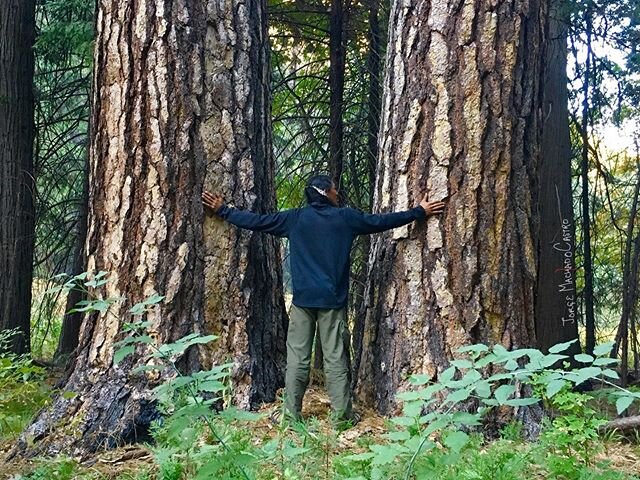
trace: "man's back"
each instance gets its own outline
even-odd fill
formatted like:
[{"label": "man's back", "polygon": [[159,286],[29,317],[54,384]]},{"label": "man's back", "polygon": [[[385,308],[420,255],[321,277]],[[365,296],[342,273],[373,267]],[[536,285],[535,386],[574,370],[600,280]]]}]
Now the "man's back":
[{"label": "man's back", "polygon": [[425,210],[419,206],[408,211],[378,215],[364,214],[354,209],[336,207],[326,202],[312,202],[309,206],[299,209],[288,210],[274,214],[260,215],[223,206],[217,214],[231,223],[243,228],[269,233],[282,237],[288,237],[290,242],[290,258],[293,288],[293,303],[299,307],[332,309],[344,307],[347,302],[349,279],[350,252],[353,241],[357,235],[374,233],[397,227],[425,217]]}]

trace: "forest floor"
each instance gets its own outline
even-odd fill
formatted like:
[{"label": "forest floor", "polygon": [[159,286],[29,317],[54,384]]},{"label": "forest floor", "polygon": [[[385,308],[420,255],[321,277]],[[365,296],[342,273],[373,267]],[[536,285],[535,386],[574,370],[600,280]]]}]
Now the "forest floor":
[{"label": "forest floor", "polygon": [[[157,471],[152,450],[144,444],[137,444],[98,453],[90,459],[73,465],[74,474],[70,477],[61,475],[65,478],[99,478],[100,480],[135,479],[141,471],[152,472]],[[357,441],[363,438],[379,438],[387,430],[386,425],[387,420],[370,409],[360,409],[362,421],[355,426],[338,434],[333,454],[338,454],[344,452],[359,453],[365,450]],[[637,475],[640,471],[640,449],[636,443],[606,442],[604,450],[595,461],[608,460],[612,469],[631,475]],[[330,402],[325,392],[321,388],[311,387],[305,397],[303,412],[305,419],[316,419],[316,427],[328,435],[335,434],[328,416],[330,409]],[[34,472],[40,466],[52,460],[38,458],[13,460],[9,463],[4,460],[13,445],[14,441],[5,441],[0,444],[0,480],[20,480],[29,472]],[[269,415],[278,404],[264,405],[260,412],[265,414],[263,418],[251,424],[252,435],[258,441],[277,437],[279,429],[270,422]],[[53,480],[57,477],[35,476],[26,477],[45,480]]]},{"label": "forest floor", "polygon": [[[79,463],[80,471],[86,475],[94,474],[102,479],[113,479],[125,477],[129,474],[133,477],[141,470],[155,470],[152,450],[143,444],[137,444],[97,453],[93,458]],[[385,424],[386,419],[370,409],[357,409],[362,415],[361,422],[338,435],[338,441],[335,447],[336,453],[347,451],[354,453],[363,452],[363,447],[358,447],[356,440],[365,437],[376,438],[386,431]],[[330,402],[324,390],[317,387],[310,387],[305,395],[303,409],[303,418],[308,419],[315,418],[321,430],[329,436],[333,429],[329,418]],[[7,462],[6,457],[13,447],[14,441],[5,440],[0,443],[0,480],[18,479],[27,472],[31,472],[44,462],[41,458],[17,459]],[[279,434],[279,428],[271,422],[269,416],[274,409],[281,406],[279,402],[266,405],[258,411],[264,414],[263,418],[251,423],[254,436],[261,441],[274,438]],[[640,456],[637,465],[640,471]]]}]

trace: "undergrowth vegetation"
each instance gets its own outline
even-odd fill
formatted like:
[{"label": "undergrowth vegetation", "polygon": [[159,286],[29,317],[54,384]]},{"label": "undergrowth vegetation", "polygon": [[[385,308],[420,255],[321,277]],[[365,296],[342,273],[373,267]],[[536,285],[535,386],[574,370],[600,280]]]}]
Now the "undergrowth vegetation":
[{"label": "undergrowth vegetation", "polygon": [[[410,387],[396,395],[402,406],[402,413],[387,420],[384,433],[361,430],[354,436],[314,417],[301,423],[270,425],[263,414],[243,411],[230,406],[229,363],[185,376],[175,364],[187,350],[215,340],[215,336],[188,335],[172,343],[158,345],[148,333],[144,314],[163,299],[156,295],[129,309],[133,320],[125,326],[113,360],[120,363],[139,347],[148,353],[131,374],[146,375],[151,371],[164,380],[151,391],[163,416],[152,426],[153,443],[148,446],[153,456],[153,465],[142,464],[136,472],[122,473],[116,478],[173,480],[194,479],[359,479],[465,479],[510,480],[549,478],[570,480],[640,478],[620,471],[606,459],[607,449],[622,440],[605,428],[612,409],[620,415],[640,401],[640,392],[618,386],[615,360],[610,358],[611,344],[598,345],[593,356],[580,354],[572,358],[564,354],[572,342],[553,346],[547,354],[535,349],[508,350],[501,346],[474,345],[461,348],[449,367],[433,379],[423,374],[409,377]],[[2,437],[9,439],[17,434],[37,408],[45,404],[50,392],[44,382],[44,370],[19,357],[5,356],[0,359]],[[11,477],[17,479],[102,479],[115,477],[77,464],[73,459],[43,460],[30,471]],[[103,310],[116,301],[89,298],[81,307],[85,310]],[[498,436],[488,434],[497,425],[503,425]],[[597,393],[597,399],[590,391],[581,392],[588,383]]]},{"label": "undergrowth vegetation", "polygon": [[[21,432],[33,414],[43,406],[49,398],[50,390],[45,381],[46,373],[45,369],[34,364],[28,356],[20,356],[8,353],[0,353],[0,438],[7,439],[13,438]],[[14,330],[0,331],[0,352],[8,352],[7,346],[12,336],[17,334]]]}]

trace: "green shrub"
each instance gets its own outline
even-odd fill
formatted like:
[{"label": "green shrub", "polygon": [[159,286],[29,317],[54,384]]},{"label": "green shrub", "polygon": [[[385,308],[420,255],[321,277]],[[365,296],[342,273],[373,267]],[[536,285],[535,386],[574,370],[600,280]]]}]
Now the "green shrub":
[{"label": "green shrub", "polygon": [[[20,356],[8,353],[0,353],[0,438],[12,438],[18,435],[37,411],[45,405],[50,397],[51,390],[44,381],[46,373],[45,369],[35,365],[28,356]],[[1,331],[0,336],[0,352],[8,352],[5,348],[9,339],[13,333],[12,331]]]}]

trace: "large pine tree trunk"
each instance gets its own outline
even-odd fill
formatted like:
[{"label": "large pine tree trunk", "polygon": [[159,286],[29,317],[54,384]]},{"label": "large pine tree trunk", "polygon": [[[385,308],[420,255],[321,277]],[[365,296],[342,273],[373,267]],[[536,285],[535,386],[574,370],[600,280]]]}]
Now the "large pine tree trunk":
[{"label": "large pine tree trunk", "polygon": [[[260,213],[272,212],[276,209],[274,184],[275,164],[271,149],[270,94],[270,76],[265,3],[261,1],[245,3],[238,0],[226,0],[218,2],[209,2],[206,43],[205,118],[200,129],[208,163],[204,189],[223,194],[229,204]],[[207,331],[220,336],[209,361],[222,362],[231,357],[235,360],[233,375],[235,401],[240,406],[253,408],[261,403],[275,401],[277,389],[283,386],[286,355],[285,345],[287,322],[283,293],[279,240],[269,235],[244,231],[215,218],[205,222],[205,270],[206,282],[205,321]]]},{"label": "large pine tree trunk", "polygon": [[50,408],[43,410],[22,436],[20,447],[36,452],[75,454],[113,446],[143,437],[156,411],[148,389],[154,384],[145,377],[130,375],[131,369],[142,362],[144,351],[142,347],[118,366],[113,364],[114,342],[120,338],[121,326],[132,318],[126,313],[129,307],[155,293],[165,296],[165,301],[148,315],[152,334],[159,342],[165,343],[203,326],[202,223],[203,215],[199,197],[204,167],[202,143],[198,134],[201,121],[200,99],[203,89],[203,43],[205,28],[205,14],[200,2],[189,0],[180,5],[165,0],[133,4],[101,0],[97,8],[92,127],[90,155],[87,260],[89,271],[110,271],[106,294],[109,298],[124,297],[124,302],[114,304],[108,313],[88,316],[83,323],[77,355],[70,367],[63,391],[76,393],[73,398],[58,397]]},{"label": "large pine tree trunk", "polygon": [[[575,233],[571,178],[571,147],[570,143],[566,69],[567,63],[567,33],[562,0],[554,0],[550,14],[545,53],[545,69],[543,93],[543,114],[544,118],[540,160],[539,203],[540,224],[538,254],[539,262],[536,301],[536,335],[539,348],[546,349],[555,344],[578,338],[577,300],[575,278]],[[581,349],[577,343],[572,346],[575,354]]]},{"label": "large pine tree trunk", "polygon": [[448,200],[444,216],[382,234],[373,241],[362,356],[357,389],[361,399],[385,412],[393,409],[393,397],[410,373],[424,373],[436,376],[445,368],[457,347],[471,343],[501,343],[510,348],[534,344],[534,295],[536,272],[534,197],[540,134],[540,98],[541,50],[546,12],[546,1],[514,2],[431,2],[424,0],[395,1],[391,12],[378,167],[374,206],[377,211],[400,210],[415,206],[425,191],[431,200]]},{"label": "large pine tree trunk", "polygon": [[32,48],[35,35],[35,2],[31,0],[4,0],[0,7],[0,330],[17,329],[18,333],[12,337],[10,348],[14,353],[24,353],[30,349],[30,318],[33,251],[35,230],[34,215],[33,143],[34,139],[34,107],[33,92],[34,56]]},{"label": "large pine tree trunk", "polygon": [[266,57],[264,11],[258,2],[249,7],[239,2],[159,1],[132,4],[103,0],[98,4],[94,83],[88,231],[88,269],[109,271],[108,297],[126,297],[126,304],[114,306],[109,314],[90,316],[84,320],[78,350],[63,390],[77,393],[72,399],[57,398],[51,408],[43,410],[21,438],[23,451],[35,439],[29,453],[84,453],[145,437],[150,422],[157,414],[150,392],[155,380],[130,374],[131,369],[143,361],[143,346],[116,367],[113,363],[114,344],[124,322],[131,320],[125,309],[154,293],[165,295],[165,301],[148,315],[152,336],[162,344],[194,331],[219,334],[221,339],[204,349],[192,350],[181,366],[188,372],[215,362],[235,361],[233,374],[237,402],[245,407],[264,398],[272,399],[283,378],[284,320],[276,242],[235,230],[217,220],[206,221],[207,246],[203,241],[203,215],[200,196],[205,178],[211,189],[222,191],[239,205],[263,209],[273,207],[272,172],[269,131],[265,116],[268,111],[268,83],[268,72],[261,61]]}]

